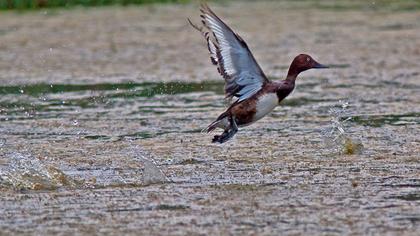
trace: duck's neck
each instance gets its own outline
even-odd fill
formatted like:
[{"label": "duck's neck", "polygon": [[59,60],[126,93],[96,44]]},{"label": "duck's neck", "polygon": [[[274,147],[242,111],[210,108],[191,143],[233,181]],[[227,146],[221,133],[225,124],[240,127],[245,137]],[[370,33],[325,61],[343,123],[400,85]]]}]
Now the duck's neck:
[{"label": "duck's neck", "polygon": [[288,73],[286,79],[286,80],[293,81],[293,83],[296,79],[299,73],[299,72],[295,67],[291,66],[288,71]]},{"label": "duck's neck", "polygon": [[290,81],[291,82],[295,83],[295,81],[297,77],[296,75],[294,76],[289,76],[289,74],[286,78],[286,80]]},{"label": "duck's neck", "polygon": [[279,85],[277,90],[276,92],[279,102],[280,102],[286,97],[294,90],[295,84],[295,79],[290,78],[292,77],[287,77],[285,81],[284,79],[281,83],[277,84]]}]

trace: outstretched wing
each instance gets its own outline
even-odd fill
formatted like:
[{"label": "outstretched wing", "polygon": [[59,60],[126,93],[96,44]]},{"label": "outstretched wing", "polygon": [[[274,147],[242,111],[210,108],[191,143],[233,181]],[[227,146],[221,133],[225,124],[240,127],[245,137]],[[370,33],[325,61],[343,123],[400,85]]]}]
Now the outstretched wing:
[{"label": "outstretched wing", "polygon": [[201,5],[202,19],[203,27],[198,27],[189,21],[191,25],[202,33],[206,40],[211,57],[212,63],[217,66],[219,72],[225,80],[225,91],[226,97],[238,97],[238,102],[248,98],[257,93],[268,80],[260,67],[256,61],[244,40],[239,35],[235,33],[204,3]]}]

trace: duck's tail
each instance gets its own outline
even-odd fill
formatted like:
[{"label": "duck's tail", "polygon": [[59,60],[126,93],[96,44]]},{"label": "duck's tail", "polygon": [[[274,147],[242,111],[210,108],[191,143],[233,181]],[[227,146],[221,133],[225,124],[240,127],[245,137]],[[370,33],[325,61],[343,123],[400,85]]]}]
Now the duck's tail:
[{"label": "duck's tail", "polygon": [[201,131],[203,133],[209,133],[216,129],[218,124],[222,121],[219,120],[217,120],[213,122],[208,126]]},{"label": "duck's tail", "polygon": [[229,115],[225,112],[226,113],[223,113],[214,121],[208,126],[201,131],[202,132],[209,133],[213,131],[214,130],[219,127],[222,128],[224,127],[220,125],[219,125],[223,120],[224,119]]}]

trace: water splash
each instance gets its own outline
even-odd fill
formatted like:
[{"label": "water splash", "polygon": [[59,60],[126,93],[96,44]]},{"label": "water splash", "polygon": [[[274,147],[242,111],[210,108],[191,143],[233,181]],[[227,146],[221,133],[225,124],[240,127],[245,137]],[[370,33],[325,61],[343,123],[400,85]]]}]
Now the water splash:
[{"label": "water splash", "polygon": [[6,139],[2,138],[0,138],[0,149],[4,146],[6,145]]},{"label": "water splash", "polygon": [[155,184],[169,182],[169,180],[158,166],[151,154],[146,153],[143,149],[136,145],[132,145],[131,148],[131,152],[133,156],[133,158],[139,161],[139,162],[143,164],[143,168],[142,183],[145,185]]},{"label": "water splash", "polygon": [[42,162],[39,159],[27,154],[16,153],[12,153],[8,155],[9,164],[0,168],[0,188],[10,188],[18,190],[53,190],[63,186],[70,187],[77,187],[83,184],[81,181],[74,180],[65,174],[59,169],[51,165],[47,165]]},{"label": "water splash", "polygon": [[340,101],[340,106],[329,109],[329,114],[331,118],[329,127],[322,131],[325,143],[329,149],[336,153],[349,154],[360,154],[363,150],[363,144],[359,139],[352,137],[348,131],[348,122],[352,120],[352,117],[348,109],[350,106],[349,102],[344,101]]}]

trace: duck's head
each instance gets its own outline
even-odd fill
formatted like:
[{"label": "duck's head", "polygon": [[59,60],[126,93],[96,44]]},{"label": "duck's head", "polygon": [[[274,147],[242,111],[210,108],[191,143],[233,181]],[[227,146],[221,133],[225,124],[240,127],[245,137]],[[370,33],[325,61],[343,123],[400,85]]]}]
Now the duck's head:
[{"label": "duck's head", "polygon": [[299,54],[299,55],[295,57],[291,64],[289,68],[288,76],[286,77],[291,78],[296,78],[298,74],[309,69],[315,69],[328,68],[328,66],[319,63],[313,59],[310,55],[304,54]]}]

